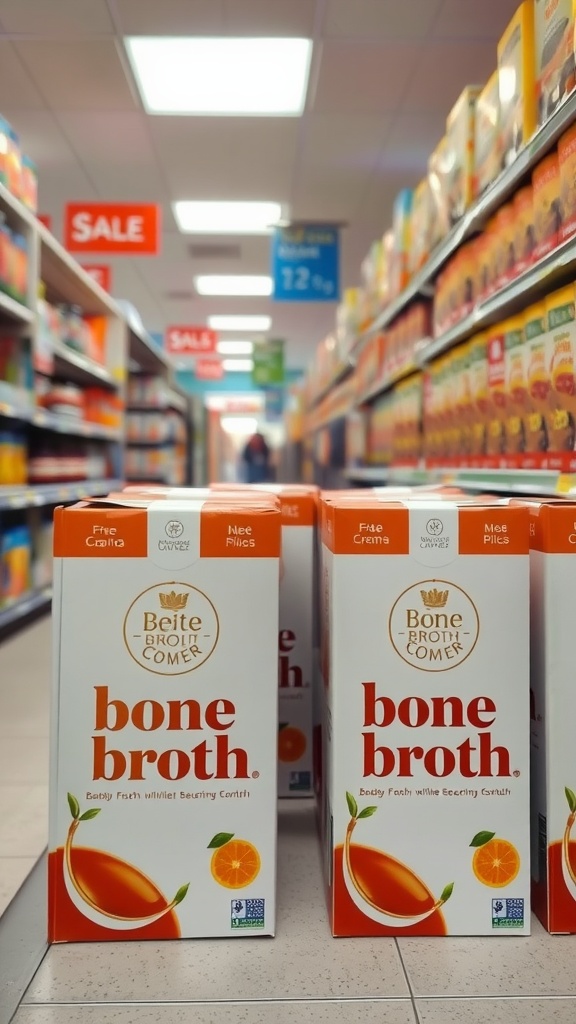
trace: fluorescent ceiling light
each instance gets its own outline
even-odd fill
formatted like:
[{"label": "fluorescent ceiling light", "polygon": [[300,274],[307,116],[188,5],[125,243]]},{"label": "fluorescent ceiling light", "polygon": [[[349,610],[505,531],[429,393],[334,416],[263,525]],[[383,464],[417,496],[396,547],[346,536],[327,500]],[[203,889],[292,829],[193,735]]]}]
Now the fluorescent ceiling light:
[{"label": "fluorescent ceiling light", "polygon": [[256,418],[236,416],[222,416],[220,422],[224,431],[230,434],[241,435],[251,435],[256,432],[258,425]]},{"label": "fluorescent ceiling light", "polygon": [[222,363],[224,371],[229,372],[251,372],[253,368],[253,359],[224,359]]},{"label": "fluorescent ceiling light", "polygon": [[222,355],[226,355],[230,356],[234,355],[241,356],[248,356],[252,354],[253,350],[253,342],[241,340],[222,340],[217,343],[217,352]]},{"label": "fluorescent ceiling light", "polygon": [[257,275],[199,275],[194,280],[195,287],[198,295],[217,296],[270,296],[274,287],[271,276]]},{"label": "fluorescent ceiling light", "polygon": [[282,218],[282,206],[277,202],[239,201],[209,202],[182,200],[172,203],[175,218],[179,228],[183,233],[208,234],[267,234]]},{"label": "fluorescent ceiling light", "polygon": [[269,330],[272,322],[270,316],[266,315],[224,315],[216,314],[208,317],[208,324],[209,328],[219,331],[243,331],[264,332]]},{"label": "fluorescent ceiling light", "polygon": [[126,37],[125,45],[142,100],[148,113],[159,114],[242,116],[251,115],[298,116],[304,112],[312,47],[311,41],[303,38],[212,38],[190,37]]}]

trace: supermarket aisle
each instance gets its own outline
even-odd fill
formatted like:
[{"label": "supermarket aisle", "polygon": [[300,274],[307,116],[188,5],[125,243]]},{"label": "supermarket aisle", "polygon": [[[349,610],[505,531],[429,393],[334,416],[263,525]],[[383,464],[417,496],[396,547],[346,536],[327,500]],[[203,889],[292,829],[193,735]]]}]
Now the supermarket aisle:
[{"label": "supermarket aisle", "polygon": [[49,699],[51,668],[51,619],[47,616],[0,644],[0,916],[18,890],[47,844],[48,816],[48,767]]}]

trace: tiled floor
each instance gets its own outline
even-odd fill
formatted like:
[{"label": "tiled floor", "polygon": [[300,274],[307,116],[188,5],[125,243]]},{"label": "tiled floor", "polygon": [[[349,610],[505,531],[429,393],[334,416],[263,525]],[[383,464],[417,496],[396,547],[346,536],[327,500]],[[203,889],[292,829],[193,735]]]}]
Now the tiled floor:
[{"label": "tiled floor", "polygon": [[[306,801],[282,803],[280,811],[279,921],[276,939],[62,945],[49,949],[25,995],[12,1024],[208,1024],[322,1024],[417,1024],[573,1024],[576,1020],[576,938],[550,938],[535,920],[531,938],[333,940],[327,926],[312,806]],[[46,749],[49,664],[49,625],[44,621],[0,649],[0,769],[0,811],[0,886],[17,885],[46,839]],[[11,746],[4,743],[7,735],[19,737]]]}]

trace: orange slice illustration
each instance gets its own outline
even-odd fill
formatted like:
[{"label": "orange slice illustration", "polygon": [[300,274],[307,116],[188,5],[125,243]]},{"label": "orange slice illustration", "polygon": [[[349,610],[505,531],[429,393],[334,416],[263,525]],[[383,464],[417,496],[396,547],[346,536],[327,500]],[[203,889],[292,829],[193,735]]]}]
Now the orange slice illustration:
[{"label": "orange slice illustration", "polygon": [[501,888],[510,884],[517,876],[520,870],[521,861],[519,852],[513,844],[507,840],[496,837],[495,833],[485,832],[480,832],[474,838],[470,845],[476,848],[472,863],[472,869],[478,881],[491,888]]},{"label": "orange slice illustration", "polygon": [[250,885],[258,875],[261,867],[261,860],[259,852],[253,844],[243,839],[235,839],[233,834],[223,833],[218,833],[212,840],[208,847],[214,849],[210,865],[210,870],[215,881],[224,888],[237,889]]}]

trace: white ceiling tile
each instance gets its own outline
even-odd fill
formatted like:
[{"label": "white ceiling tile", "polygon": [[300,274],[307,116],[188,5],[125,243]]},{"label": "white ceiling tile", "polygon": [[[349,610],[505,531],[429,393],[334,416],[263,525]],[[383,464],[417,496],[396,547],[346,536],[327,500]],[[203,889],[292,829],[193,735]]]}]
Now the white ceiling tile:
[{"label": "white ceiling tile", "polygon": [[434,37],[478,39],[482,38],[494,41],[494,67],[496,63],[496,43],[519,4],[519,0],[469,0],[443,0],[439,15],[433,27]]},{"label": "white ceiling tile", "polygon": [[325,35],[350,39],[362,37],[390,40],[402,38],[417,39],[425,38],[433,24],[441,4],[442,0],[372,0],[329,0],[327,13],[324,25]]},{"label": "white ceiling tile", "polygon": [[403,112],[395,121],[391,128],[378,161],[380,171],[385,170],[408,174],[425,174],[427,166],[428,157],[440,139],[445,129],[445,109],[438,113],[415,113]]},{"label": "white ceiling tile", "polygon": [[37,110],[45,109],[47,105],[42,96],[41,92],[34,83],[11,43],[0,38],[0,94],[1,110],[6,111],[10,108],[16,111]]},{"label": "white ceiling tile", "polygon": [[232,35],[279,36],[312,37],[314,23],[315,0],[253,0],[225,0],[225,23],[226,33]]},{"label": "white ceiling tile", "polygon": [[116,7],[118,11],[121,31],[128,35],[197,35],[222,34],[224,26],[223,17],[223,0],[116,0]]},{"label": "white ceiling tile", "polygon": [[398,107],[414,69],[420,62],[420,46],[408,43],[360,42],[327,40],[322,47],[320,71],[312,108],[317,113],[356,113],[364,115],[394,111]]},{"label": "white ceiling tile", "polygon": [[364,115],[312,113],[306,117],[304,142],[302,151],[305,161],[311,166],[324,167],[327,174],[331,173],[332,168],[337,166],[355,168],[361,173],[371,169],[386,139],[392,123],[392,116],[376,114]]},{"label": "white ceiling tile", "polygon": [[483,84],[495,68],[495,49],[490,43],[458,41],[444,43],[430,40],[422,52],[403,102],[401,117],[407,112],[436,112],[443,115],[444,121],[463,88],[469,84]]},{"label": "white ceiling tile", "polygon": [[31,34],[35,36],[46,35],[53,38],[75,34],[87,36],[92,33],[112,33],[113,27],[108,11],[106,0],[43,0],[0,0],[0,23],[5,31],[10,34]]},{"label": "white ceiling tile", "polygon": [[117,167],[121,175],[123,165],[140,163],[144,166],[154,163],[155,157],[149,134],[147,117],[142,113],[125,111],[119,112],[97,111],[91,112],[89,116],[79,111],[64,111],[59,114],[59,122],[75,152],[82,160],[90,162],[94,160]]},{"label": "white ceiling tile", "polygon": [[53,113],[46,110],[13,110],[8,106],[3,108],[3,114],[16,129],[19,135],[23,151],[35,161],[43,171],[52,168],[65,168],[75,162],[75,156],[59,126]]},{"label": "white ceiling tile", "polygon": [[117,46],[113,40],[29,41],[16,43],[15,48],[48,105],[56,109],[93,111],[136,110],[137,105],[122,64]]}]

